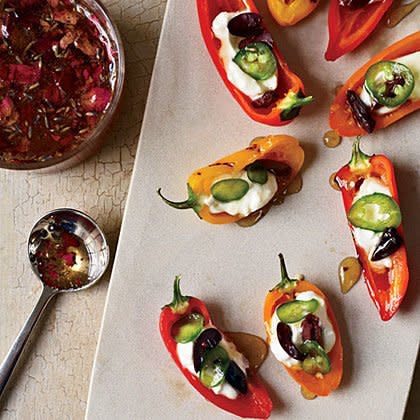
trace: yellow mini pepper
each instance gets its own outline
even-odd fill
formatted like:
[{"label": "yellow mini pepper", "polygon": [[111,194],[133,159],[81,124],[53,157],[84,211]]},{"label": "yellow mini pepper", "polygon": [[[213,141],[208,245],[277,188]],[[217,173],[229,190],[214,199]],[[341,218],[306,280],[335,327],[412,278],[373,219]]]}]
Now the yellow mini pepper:
[{"label": "yellow mini pepper", "polygon": [[319,0],[267,0],[267,4],[270,11],[273,17],[277,22],[279,24],[283,26],[290,26],[295,24],[310,14],[319,4]]},{"label": "yellow mini pepper", "polygon": [[[182,202],[173,202],[162,196],[160,188],[158,193],[166,204],[178,209],[193,209],[201,219],[214,224],[223,224],[236,222],[243,218],[241,214],[233,215],[225,213],[211,213],[209,207],[203,203],[203,198],[215,194],[215,180],[226,175],[234,175],[256,164],[275,175],[278,183],[278,191],[284,191],[287,186],[295,177],[303,165],[304,153],[298,141],[293,137],[286,135],[272,135],[265,137],[258,137],[246,148],[223,158],[205,167],[198,169],[189,177],[187,185],[188,191],[188,199]],[[230,182],[223,184],[223,193],[232,196],[236,193],[235,189],[242,187],[239,182]]]}]

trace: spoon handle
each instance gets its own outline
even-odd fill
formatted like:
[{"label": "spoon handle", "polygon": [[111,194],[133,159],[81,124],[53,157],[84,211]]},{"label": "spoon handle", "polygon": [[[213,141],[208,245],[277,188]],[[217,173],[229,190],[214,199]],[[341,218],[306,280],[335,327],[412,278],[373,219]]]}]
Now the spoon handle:
[{"label": "spoon handle", "polygon": [[13,371],[17,363],[32,330],[47,304],[54,295],[57,294],[57,291],[47,286],[44,286],[40,297],[36,305],[16,338],[4,360],[0,366],[0,399],[3,394],[4,390]]}]

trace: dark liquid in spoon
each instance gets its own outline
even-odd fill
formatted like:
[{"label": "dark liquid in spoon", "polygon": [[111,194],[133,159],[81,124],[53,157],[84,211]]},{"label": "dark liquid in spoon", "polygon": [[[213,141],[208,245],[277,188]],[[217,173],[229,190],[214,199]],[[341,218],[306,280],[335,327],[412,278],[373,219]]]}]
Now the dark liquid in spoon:
[{"label": "dark liquid in spoon", "polygon": [[31,255],[31,260],[36,267],[40,277],[44,284],[56,289],[70,289],[79,288],[87,284],[89,280],[89,256],[85,245],[81,239],[72,233],[65,230],[61,227],[52,222],[45,228],[39,231],[39,243],[34,254]]}]

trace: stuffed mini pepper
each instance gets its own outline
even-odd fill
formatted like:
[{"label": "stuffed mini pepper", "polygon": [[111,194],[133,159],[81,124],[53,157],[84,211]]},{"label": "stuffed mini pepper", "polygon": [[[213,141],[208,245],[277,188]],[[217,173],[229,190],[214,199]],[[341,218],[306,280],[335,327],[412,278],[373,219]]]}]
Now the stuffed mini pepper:
[{"label": "stuffed mini pepper", "polygon": [[343,136],[353,136],[362,135],[387,126],[420,108],[420,31],[419,31],[390,46],[374,57],[354,74],[343,86],[338,93],[330,109],[330,126],[339,134]]},{"label": "stuffed mini pepper", "polygon": [[339,329],[330,305],[326,297],[318,288],[308,281],[296,279],[290,279],[287,273],[283,255],[280,253],[281,273],[281,281],[267,295],[264,308],[264,319],[268,342],[275,357],[283,364],[290,376],[301,385],[303,392],[310,393],[319,396],[326,396],[338,387],[341,380],[343,368],[343,353]]},{"label": "stuffed mini pepper", "polygon": [[327,50],[325,54],[325,58],[330,61],[334,61],[343,55],[355,49],[371,34],[393,2],[393,0],[330,0],[328,22],[329,32],[329,41]]},{"label": "stuffed mini pepper", "polygon": [[254,120],[266,124],[276,126],[287,124],[298,115],[301,107],[311,102],[313,97],[304,97],[302,81],[289,69],[274,43],[271,34],[266,31],[263,25],[261,17],[252,0],[197,0],[197,6],[201,29],[206,46],[217,69],[227,87],[246,113]]},{"label": "stuffed mini pepper", "polygon": [[162,196],[159,188],[158,193],[167,204],[178,209],[193,209],[201,219],[214,224],[223,224],[237,222],[268,206],[278,195],[282,193],[299,172],[303,164],[304,158],[303,150],[295,138],[285,135],[276,135],[256,138],[249,147],[226,157],[196,171],[189,177],[187,185],[188,191],[188,199],[182,202],[173,202]]},{"label": "stuffed mini pepper", "polygon": [[182,295],[180,289],[180,278],[176,277],[174,284],[174,297],[171,303],[162,308],[160,319],[160,332],[165,345],[175,363],[194,388],[208,400],[220,408],[241,417],[267,419],[272,409],[272,402],[266,390],[254,372],[250,371],[248,362],[244,356],[238,352],[235,346],[213,323],[206,305],[200,300],[196,298]]},{"label": "stuffed mini pepper", "polygon": [[341,190],[348,221],[370,295],[384,321],[389,320],[397,311],[403,299],[407,289],[409,277],[406,252],[403,237],[403,230],[396,183],[393,166],[387,157],[380,155],[368,156],[361,151],[359,145],[359,138],[354,143],[351,161],[337,172],[336,180]]}]

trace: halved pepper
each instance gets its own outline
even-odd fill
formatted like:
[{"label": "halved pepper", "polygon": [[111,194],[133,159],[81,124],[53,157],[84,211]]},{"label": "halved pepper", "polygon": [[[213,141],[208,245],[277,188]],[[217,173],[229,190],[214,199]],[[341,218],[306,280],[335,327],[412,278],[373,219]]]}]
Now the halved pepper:
[{"label": "halved pepper", "polygon": [[[181,202],[173,202],[163,197],[159,188],[158,192],[167,204],[178,209],[193,209],[201,219],[214,224],[223,224],[236,222],[243,218],[240,214],[232,215],[225,213],[211,213],[209,207],[203,203],[203,198],[219,193],[215,180],[222,176],[237,173],[247,168],[252,168],[253,164],[259,164],[266,167],[276,175],[279,192],[283,191],[299,172],[303,164],[304,158],[304,152],[296,138],[286,135],[272,135],[274,136],[258,137],[245,149],[223,158],[205,167],[198,169],[189,177],[187,185],[188,189],[188,200]],[[237,182],[229,192],[240,195],[245,190],[241,190],[242,183]]]},{"label": "halved pepper", "polygon": [[267,0],[267,4],[270,12],[279,25],[284,26],[291,26],[297,23],[312,13],[319,3],[319,0],[292,0],[294,1],[286,0]]},{"label": "halved pepper", "polygon": [[[354,240],[356,250],[363,269],[365,280],[370,295],[383,321],[387,321],[395,314],[402,302],[408,286],[409,276],[407,261],[406,249],[402,241],[404,236],[400,216],[398,216],[397,227],[392,226],[388,229],[383,229],[383,238],[388,242],[383,244],[380,257],[384,257],[383,249],[395,242],[392,249],[388,251],[385,255],[391,259],[392,268],[380,267],[374,262],[377,258],[369,258],[368,252]],[[399,205],[398,192],[392,163],[385,155],[376,155],[368,156],[361,151],[359,143],[360,139],[356,139],[353,146],[352,158],[349,163],[341,168],[336,175],[336,180],[340,187],[342,194],[345,209],[347,216],[357,202],[353,203],[355,197],[362,182],[371,177],[379,179],[383,184],[389,188],[393,202]],[[354,228],[349,219],[349,226],[354,237]],[[376,226],[364,226],[371,229],[375,230]],[[394,204],[391,209],[395,212]],[[396,221],[395,216],[391,222]],[[393,237],[387,238],[390,234]]]},{"label": "halved pepper", "polygon": [[[336,337],[334,345],[325,358],[325,352],[319,344],[311,340],[304,341],[300,349],[302,365],[293,366],[293,367],[284,366],[291,377],[303,387],[312,393],[319,396],[326,396],[338,387],[341,381],[343,370],[343,351],[341,341],[340,332],[331,307],[326,297],[321,290],[311,283],[305,280],[294,279],[290,279],[287,272],[283,256],[284,255],[280,254],[281,274],[281,280],[266,296],[264,307],[264,320],[268,343],[270,344],[271,338],[271,323],[274,312],[284,304],[293,301],[297,293],[312,291],[317,295],[324,300],[326,304],[327,314],[332,326]],[[310,354],[305,357],[304,352]]]},{"label": "halved pepper", "polygon": [[376,27],[381,19],[392,4],[394,0],[385,0],[369,2],[368,0],[330,0],[328,22],[329,32],[329,41],[325,57],[329,61],[334,61],[343,55],[357,48],[371,33]]},{"label": "halved pepper", "polygon": [[[392,61],[398,58],[415,52],[420,51],[420,30],[395,43],[376,55],[352,75],[340,89],[330,108],[330,113],[329,117],[330,127],[343,136],[356,136],[366,134],[365,130],[359,126],[353,116],[352,111],[347,101],[347,91],[353,91],[359,95],[365,82],[366,73],[371,66],[381,61]],[[420,99],[415,100],[409,99],[390,113],[382,115],[370,113],[375,123],[375,130],[386,127],[392,124],[407,115],[419,109],[420,109]]]},{"label": "halved pepper", "polygon": [[249,0],[197,0],[196,2],[201,30],[207,48],[216,68],[225,84],[233,96],[249,117],[258,122],[269,125],[276,126],[281,126],[290,123],[299,113],[302,106],[311,102],[313,97],[305,97],[303,84],[299,77],[291,71],[278,49],[276,45],[273,45],[272,50],[277,62],[278,76],[278,82],[276,90],[267,92],[267,93],[274,101],[270,100],[268,105],[260,104],[256,106],[252,99],[237,88],[234,84],[229,81],[223,62],[219,55],[220,41],[213,35],[212,26],[213,21],[218,14],[222,12],[235,12],[246,11],[255,13],[259,13],[253,1]]},{"label": "halved pepper", "polygon": [[[174,283],[174,294],[172,302],[162,308],[160,319],[160,331],[163,342],[175,363],[190,383],[204,398],[226,411],[241,417],[265,419],[269,417],[272,409],[272,402],[268,393],[255,373],[248,370],[246,379],[247,383],[246,389],[239,393],[236,398],[231,399],[221,394],[216,394],[211,388],[211,379],[219,379],[211,376],[214,359],[226,358],[226,353],[221,347],[215,347],[205,354],[203,365],[205,369],[205,374],[195,375],[182,365],[177,352],[177,345],[180,337],[173,332],[179,330],[173,326],[177,324],[182,324],[186,318],[201,316],[204,320],[204,328],[208,328],[213,325],[212,319],[204,302],[194,297],[182,295],[180,289],[180,277],[177,276]],[[218,375],[222,376],[226,367],[217,371]]]}]

